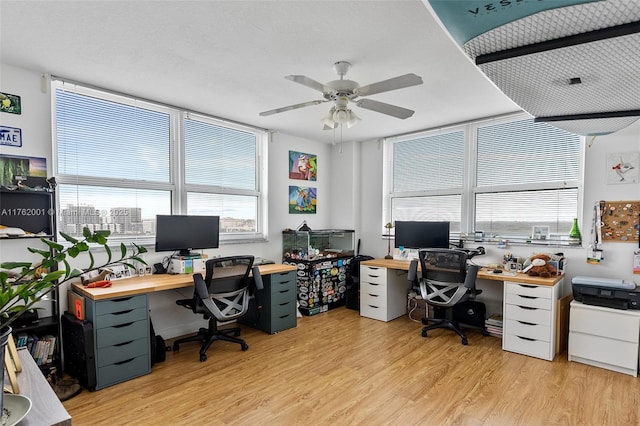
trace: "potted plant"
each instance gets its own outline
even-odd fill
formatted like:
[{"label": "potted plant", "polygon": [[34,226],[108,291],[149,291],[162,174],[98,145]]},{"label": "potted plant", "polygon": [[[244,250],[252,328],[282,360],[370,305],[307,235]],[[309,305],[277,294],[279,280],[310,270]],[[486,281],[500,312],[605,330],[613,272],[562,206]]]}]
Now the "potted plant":
[{"label": "potted plant", "polygon": [[[132,242],[131,252],[124,243],[120,244],[119,255],[114,256],[111,248],[107,245],[110,231],[104,230],[91,231],[84,227],[82,239],[78,239],[60,232],[68,244],[64,245],[46,238],[40,238],[46,247],[41,249],[28,247],[28,251],[41,256],[41,260],[35,263],[29,262],[4,262],[0,264],[0,284],[1,288],[0,299],[0,366],[4,366],[5,347],[12,329],[12,324],[27,312],[32,311],[38,302],[63,283],[79,278],[84,273],[118,264],[122,264],[135,269],[134,262],[146,264],[140,256],[148,250]],[[96,264],[94,256],[91,251],[91,244],[103,248],[108,258],[104,263]],[[83,270],[72,268],[69,262],[69,258],[77,259],[80,255],[87,258],[88,265]],[[4,415],[2,392],[0,390],[0,406]],[[0,374],[0,385],[4,385],[4,375]]]}]

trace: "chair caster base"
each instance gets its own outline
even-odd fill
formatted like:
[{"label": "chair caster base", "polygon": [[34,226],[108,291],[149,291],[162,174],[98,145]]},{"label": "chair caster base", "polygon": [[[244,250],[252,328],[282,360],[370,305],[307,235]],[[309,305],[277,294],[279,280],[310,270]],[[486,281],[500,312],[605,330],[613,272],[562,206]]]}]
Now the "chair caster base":
[{"label": "chair caster base", "polygon": [[200,354],[200,358],[199,356],[200,362],[203,362],[207,360],[207,355],[205,354]]},{"label": "chair caster base", "polygon": [[249,347],[247,344],[242,344],[241,347],[242,351],[247,351]]}]

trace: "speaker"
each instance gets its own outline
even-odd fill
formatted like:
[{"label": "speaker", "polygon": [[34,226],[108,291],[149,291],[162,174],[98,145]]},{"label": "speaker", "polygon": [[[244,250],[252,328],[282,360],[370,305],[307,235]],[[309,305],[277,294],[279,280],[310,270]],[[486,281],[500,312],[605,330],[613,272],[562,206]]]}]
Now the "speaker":
[{"label": "speaker", "polygon": [[65,312],[61,318],[64,358],[64,371],[71,376],[77,379],[82,386],[90,390],[95,390],[96,384],[96,370],[94,348],[94,339],[92,323],[85,320],[79,320],[71,313]]}]

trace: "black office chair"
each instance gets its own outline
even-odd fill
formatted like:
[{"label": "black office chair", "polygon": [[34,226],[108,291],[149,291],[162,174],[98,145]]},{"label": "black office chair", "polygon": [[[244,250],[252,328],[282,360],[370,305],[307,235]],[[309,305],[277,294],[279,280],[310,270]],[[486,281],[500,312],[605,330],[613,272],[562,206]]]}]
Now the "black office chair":
[{"label": "black office chair", "polygon": [[[440,328],[446,328],[454,331],[461,337],[463,346],[468,344],[467,336],[460,326],[459,320],[456,316],[456,307],[460,307],[465,302],[473,299],[482,291],[476,289],[475,284],[477,273],[479,268],[475,265],[467,265],[469,254],[465,251],[454,249],[420,249],[419,254],[420,271],[418,271],[418,259],[414,259],[410,265],[408,279],[413,282],[417,290],[426,303],[434,307],[434,317],[426,317],[422,319],[423,327],[421,336],[426,337],[429,330]],[[481,311],[474,327],[480,329],[484,335],[488,335],[484,322],[484,310]],[[483,303],[475,305],[483,307]]]},{"label": "black office chair", "polygon": [[254,256],[248,255],[215,258],[207,260],[204,280],[201,274],[194,274],[194,295],[192,299],[182,299],[175,302],[191,310],[195,313],[202,314],[208,321],[208,328],[201,328],[195,335],[176,340],[173,344],[173,351],[178,350],[180,344],[192,341],[203,341],[200,352],[200,362],[207,360],[206,351],[215,340],[224,340],[240,344],[242,350],[246,351],[249,345],[240,337],[240,327],[218,329],[218,322],[226,322],[238,319],[247,313],[252,290],[251,286],[255,283],[255,289],[262,290],[263,286],[258,266],[253,266]]}]

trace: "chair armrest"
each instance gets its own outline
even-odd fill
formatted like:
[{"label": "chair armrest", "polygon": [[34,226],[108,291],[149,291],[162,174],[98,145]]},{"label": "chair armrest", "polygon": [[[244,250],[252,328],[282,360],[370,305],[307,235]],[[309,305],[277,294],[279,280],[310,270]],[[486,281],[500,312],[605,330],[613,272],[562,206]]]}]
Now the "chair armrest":
[{"label": "chair armrest", "polygon": [[202,278],[202,274],[198,273],[193,275],[194,283],[196,292],[198,296],[201,300],[206,300],[209,296],[209,292],[206,284],[203,277]]},{"label": "chair armrest", "polygon": [[468,288],[475,288],[475,283],[477,275],[479,270],[479,266],[475,265],[469,265],[467,271],[466,277],[465,279],[464,286]]},{"label": "chair armrest", "polygon": [[418,260],[417,259],[413,259],[410,264],[408,272],[407,279],[412,282],[416,281],[417,277]]},{"label": "chair armrest", "polygon": [[256,286],[257,291],[258,290],[263,290],[263,288],[264,288],[262,279],[259,268],[258,266],[253,266],[252,271],[253,278]]}]

